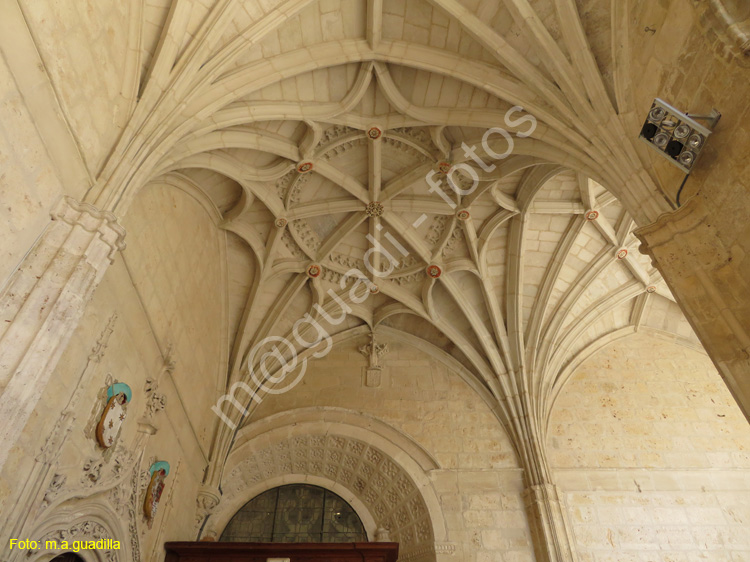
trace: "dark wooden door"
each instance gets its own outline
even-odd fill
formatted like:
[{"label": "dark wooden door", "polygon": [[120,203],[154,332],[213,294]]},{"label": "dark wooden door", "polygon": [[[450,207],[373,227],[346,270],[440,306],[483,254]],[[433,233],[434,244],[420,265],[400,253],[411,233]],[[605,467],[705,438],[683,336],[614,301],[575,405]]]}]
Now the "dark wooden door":
[{"label": "dark wooden door", "polygon": [[195,542],[171,542],[165,544],[166,556],[165,562],[266,562],[270,559],[287,559],[292,562],[396,562],[399,548],[397,543],[300,543],[296,544],[266,543]]}]

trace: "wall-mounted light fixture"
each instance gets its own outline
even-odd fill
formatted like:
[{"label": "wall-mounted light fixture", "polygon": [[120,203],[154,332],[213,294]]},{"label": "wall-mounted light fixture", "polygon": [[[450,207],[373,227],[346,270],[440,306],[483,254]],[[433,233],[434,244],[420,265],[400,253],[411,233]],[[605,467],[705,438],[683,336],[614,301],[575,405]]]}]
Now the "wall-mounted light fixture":
[{"label": "wall-mounted light fixture", "polygon": [[[643,126],[639,138],[687,174],[691,172],[706,143],[708,137],[722,115],[715,109],[708,115],[690,115],[681,112],[657,97],[654,101]],[[709,121],[708,127],[697,122],[698,119]]]},{"label": "wall-mounted light fixture", "polygon": [[[691,115],[681,112],[657,97],[653,103],[640,133],[639,138],[654,150],[674,164],[686,174],[690,174],[707,141],[708,137],[720,119],[721,115],[715,108],[709,115]],[[677,204],[679,207],[679,197],[685,182],[683,181],[677,196]],[[701,125],[697,120],[707,121],[708,126]]]}]

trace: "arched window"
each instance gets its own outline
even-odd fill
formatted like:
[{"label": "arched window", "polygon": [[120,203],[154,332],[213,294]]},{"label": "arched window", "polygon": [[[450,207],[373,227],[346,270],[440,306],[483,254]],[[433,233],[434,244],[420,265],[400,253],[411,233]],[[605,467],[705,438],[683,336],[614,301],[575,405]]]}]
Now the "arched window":
[{"label": "arched window", "polygon": [[367,536],[360,518],[351,506],[339,496],[321,487],[300,484],[282,486],[266,491],[249,502],[236,513],[225,529],[220,540],[227,542],[325,543],[344,542],[367,542]]}]

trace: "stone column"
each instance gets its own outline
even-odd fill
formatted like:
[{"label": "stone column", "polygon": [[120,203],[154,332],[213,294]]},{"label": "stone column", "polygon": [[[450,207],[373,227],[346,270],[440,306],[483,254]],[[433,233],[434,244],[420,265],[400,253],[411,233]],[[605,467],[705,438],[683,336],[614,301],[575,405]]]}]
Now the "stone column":
[{"label": "stone column", "polygon": [[538,562],[574,562],[578,561],[576,547],[561,490],[553,484],[549,483],[529,486],[524,492],[523,496],[528,516],[536,558]]},{"label": "stone column", "polygon": [[578,557],[575,542],[562,491],[555,485],[552,473],[547,462],[545,430],[540,429],[535,416],[528,414],[534,410],[534,398],[526,394],[507,402],[518,415],[514,418],[509,434],[515,443],[519,461],[524,470],[525,489],[523,495],[535,556],[537,562],[578,562]]},{"label": "stone column", "polygon": [[36,406],[92,295],[118,251],[123,249],[125,232],[113,215],[66,197],[53,210],[51,223],[23,261],[0,295],[0,470],[5,465],[11,449],[17,442],[32,412]]},{"label": "stone column", "polygon": [[678,210],[663,215],[653,224],[637,229],[635,233],[642,243],[640,250],[650,257],[663,276],[703,345],[746,416],[750,421],[750,220],[750,198],[741,193],[730,199],[732,204],[719,208],[710,200],[698,193]]}]

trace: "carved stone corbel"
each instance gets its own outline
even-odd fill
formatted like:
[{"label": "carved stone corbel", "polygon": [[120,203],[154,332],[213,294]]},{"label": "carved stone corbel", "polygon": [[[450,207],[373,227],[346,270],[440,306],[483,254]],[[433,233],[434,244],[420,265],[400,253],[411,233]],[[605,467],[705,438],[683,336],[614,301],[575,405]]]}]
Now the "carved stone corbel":
[{"label": "carved stone corbel", "polygon": [[215,488],[204,486],[199,491],[196,500],[196,514],[194,524],[194,530],[198,532],[206,519],[206,518],[210,516],[219,504],[221,500],[221,492]]},{"label": "carved stone corbel", "polygon": [[369,364],[363,370],[364,379],[366,387],[379,387],[381,383],[383,368],[380,363],[381,360],[389,351],[387,343],[378,343],[374,332],[370,333],[370,342],[363,346],[359,347],[359,352],[367,358]]}]

